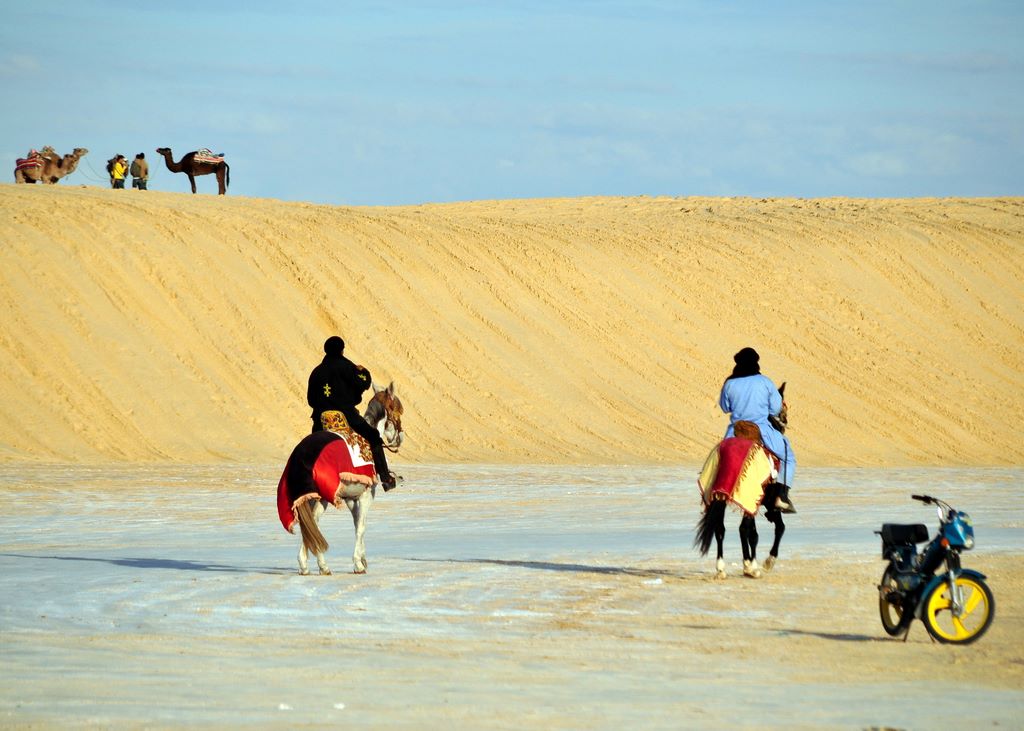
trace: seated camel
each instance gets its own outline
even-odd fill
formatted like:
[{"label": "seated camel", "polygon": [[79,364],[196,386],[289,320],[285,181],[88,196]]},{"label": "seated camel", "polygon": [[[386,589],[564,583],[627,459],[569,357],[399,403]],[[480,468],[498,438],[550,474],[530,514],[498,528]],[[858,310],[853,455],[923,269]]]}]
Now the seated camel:
[{"label": "seated camel", "polygon": [[52,148],[47,146],[40,151],[25,158],[17,160],[14,174],[16,183],[31,183],[42,182],[46,184],[55,184],[62,178],[74,172],[81,158],[89,152],[87,148],[75,148],[73,152],[60,157]]}]

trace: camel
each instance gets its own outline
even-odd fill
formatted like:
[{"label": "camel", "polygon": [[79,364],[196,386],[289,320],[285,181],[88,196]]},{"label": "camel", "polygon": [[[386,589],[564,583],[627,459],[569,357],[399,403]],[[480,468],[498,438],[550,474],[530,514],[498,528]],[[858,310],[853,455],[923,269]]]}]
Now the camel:
[{"label": "camel", "polygon": [[16,164],[15,177],[15,183],[28,183],[33,184],[40,181],[46,184],[55,184],[62,178],[72,173],[76,169],[80,159],[89,151],[85,148],[75,148],[73,152],[60,157],[51,148],[47,147],[39,155],[42,165],[34,167],[30,166],[18,168],[24,160],[18,160]]},{"label": "camel", "polygon": [[173,173],[183,172],[187,175],[191,185],[192,193],[196,194],[195,176],[215,173],[218,183],[218,195],[224,195],[229,184],[229,166],[222,160],[218,163],[195,160],[198,151],[186,153],[177,164],[173,160],[171,148],[162,147],[157,149],[157,153],[163,156],[167,169]]}]

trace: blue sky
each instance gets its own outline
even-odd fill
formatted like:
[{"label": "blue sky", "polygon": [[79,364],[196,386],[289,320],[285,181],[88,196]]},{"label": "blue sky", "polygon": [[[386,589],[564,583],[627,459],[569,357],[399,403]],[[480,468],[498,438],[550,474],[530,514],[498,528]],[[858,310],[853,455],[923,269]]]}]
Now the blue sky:
[{"label": "blue sky", "polygon": [[[51,144],[61,153],[81,145],[91,150],[69,184],[103,184],[106,159],[144,151],[153,168],[152,189],[187,191],[187,178],[167,172],[153,150],[168,145],[176,155],[204,146],[226,153],[233,179],[229,194],[335,204],[388,205],[480,199],[604,195],[867,197],[1024,195],[1024,2],[954,2],[656,2],[532,2],[194,2],[135,3],[83,1],[54,3],[4,2],[0,7],[0,86],[8,110],[0,116],[0,156],[10,171],[29,148]],[[200,192],[216,192],[214,179],[199,178]]]}]

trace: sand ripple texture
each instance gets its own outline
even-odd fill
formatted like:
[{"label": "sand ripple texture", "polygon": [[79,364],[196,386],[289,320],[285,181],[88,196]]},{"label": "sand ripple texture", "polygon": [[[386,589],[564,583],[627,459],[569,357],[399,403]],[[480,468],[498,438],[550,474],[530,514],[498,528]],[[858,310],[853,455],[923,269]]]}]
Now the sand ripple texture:
[{"label": "sand ripple texture", "polygon": [[406,405],[408,438],[402,459],[413,462],[699,463],[725,426],[716,398],[735,351],[748,344],[759,349],[765,374],[788,385],[793,441],[803,465],[1020,465],[1024,452],[1017,427],[1024,415],[1024,199],[817,199],[605,198],[499,201],[389,208],[353,208],[253,199],[83,188],[1,185],[0,210],[0,460],[155,461],[282,460],[309,426],[304,383],[327,335],[342,334],[351,358],[368,366],[379,382],[394,381]]}]

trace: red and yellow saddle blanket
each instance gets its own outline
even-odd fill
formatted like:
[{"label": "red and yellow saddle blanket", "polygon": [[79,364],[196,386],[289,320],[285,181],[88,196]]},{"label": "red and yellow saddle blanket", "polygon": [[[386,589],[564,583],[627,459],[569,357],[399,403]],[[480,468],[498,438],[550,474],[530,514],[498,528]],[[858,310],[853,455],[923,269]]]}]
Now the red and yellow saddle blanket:
[{"label": "red and yellow saddle blanket", "polygon": [[705,504],[709,504],[717,493],[751,515],[756,513],[763,499],[764,487],[778,470],[776,458],[758,442],[738,437],[729,437],[720,442],[709,454],[698,479],[698,486]]},{"label": "red and yellow saddle blanket", "polygon": [[[279,517],[285,530],[292,532],[296,521],[295,509],[306,500],[323,499],[339,507],[346,496],[352,497],[373,486],[377,478],[372,459],[366,460],[363,455],[369,452],[368,446],[364,449],[365,440],[349,431],[349,435],[327,430],[312,433],[299,442],[290,455],[278,485],[277,502]],[[347,439],[351,435],[353,444]]]}]

